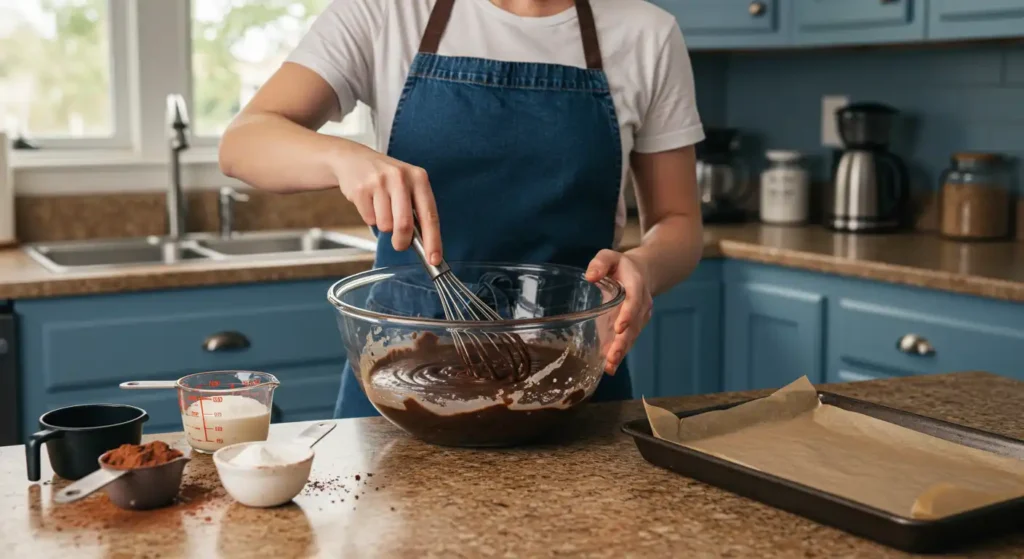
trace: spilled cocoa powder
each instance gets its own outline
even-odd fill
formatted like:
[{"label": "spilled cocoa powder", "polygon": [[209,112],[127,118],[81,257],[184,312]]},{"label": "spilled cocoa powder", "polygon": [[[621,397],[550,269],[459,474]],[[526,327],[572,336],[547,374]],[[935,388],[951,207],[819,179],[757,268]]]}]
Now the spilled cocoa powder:
[{"label": "spilled cocoa powder", "polygon": [[[177,522],[183,517],[212,521],[211,513],[221,510],[229,504],[216,472],[210,463],[208,468],[196,463],[204,461],[204,456],[187,466],[179,494],[172,506],[148,511],[131,511],[118,508],[105,495],[99,494],[72,504],[51,506],[46,512],[45,522],[64,531],[93,531],[98,539],[102,540],[102,530],[130,531],[152,529],[158,529]],[[54,484],[54,492],[66,484],[62,481]]]},{"label": "spilled cocoa powder", "polygon": [[105,454],[102,459],[104,464],[111,468],[123,470],[158,466],[165,464],[183,456],[182,452],[171,447],[163,441],[156,441],[140,445],[125,444]]}]

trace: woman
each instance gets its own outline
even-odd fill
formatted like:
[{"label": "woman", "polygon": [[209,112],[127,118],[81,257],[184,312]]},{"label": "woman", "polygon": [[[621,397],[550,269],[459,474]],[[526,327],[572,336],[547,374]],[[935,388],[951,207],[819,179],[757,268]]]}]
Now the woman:
[{"label": "woman", "polygon": [[[377,266],[416,263],[410,247],[415,210],[430,260],[481,261],[556,263],[585,268],[589,282],[609,276],[624,285],[627,295],[615,322],[616,337],[606,352],[606,375],[594,399],[630,399],[632,388],[622,360],[651,314],[652,298],[690,275],[704,246],[695,183],[694,145],[704,137],[696,107],[691,66],[683,39],[673,16],[642,0],[335,0],[286,62],[238,116],[222,138],[220,159],[223,172],[259,188],[282,192],[339,187],[367,224],[378,229]],[[357,143],[315,132],[329,119],[340,120],[361,101],[374,109],[380,153]],[[622,191],[632,169],[644,235],[640,247],[621,253],[613,250],[626,219]],[[376,414],[346,365],[336,417],[358,417]]]}]

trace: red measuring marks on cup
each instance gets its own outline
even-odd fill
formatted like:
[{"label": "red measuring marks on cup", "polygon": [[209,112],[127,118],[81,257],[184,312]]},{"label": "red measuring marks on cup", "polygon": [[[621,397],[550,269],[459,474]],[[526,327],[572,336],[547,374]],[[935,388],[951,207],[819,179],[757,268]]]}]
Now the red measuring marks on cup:
[{"label": "red measuring marks on cup", "polygon": [[201,433],[201,440],[197,435],[196,439],[212,443],[224,443],[223,439],[215,435],[213,439],[210,438],[210,432],[219,433],[223,431],[223,426],[208,426],[206,417],[221,418],[223,413],[219,411],[206,411],[206,406],[203,402],[219,403],[223,402],[223,396],[210,396],[190,395],[186,398],[191,402],[198,402],[199,410],[193,410],[193,405],[189,405],[186,411],[190,416],[199,418],[201,425],[190,427],[194,430]]}]

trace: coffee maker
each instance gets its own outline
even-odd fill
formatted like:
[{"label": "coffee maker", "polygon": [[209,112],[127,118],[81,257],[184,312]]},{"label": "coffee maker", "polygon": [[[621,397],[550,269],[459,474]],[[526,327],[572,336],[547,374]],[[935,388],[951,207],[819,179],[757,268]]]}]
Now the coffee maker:
[{"label": "coffee maker", "polygon": [[740,132],[730,128],[706,128],[704,140],[696,146],[696,162],[697,179],[701,200],[702,217],[705,222],[712,223],[738,222],[746,219],[747,213],[743,206],[752,191],[748,169],[738,157]]},{"label": "coffee maker", "polygon": [[835,230],[855,232],[869,232],[891,230],[899,227],[902,223],[909,195],[908,173],[902,160],[889,151],[892,124],[897,111],[891,107],[876,103],[855,103],[836,111],[837,128],[844,147],[833,168],[833,183],[826,196],[825,218],[827,226]]}]

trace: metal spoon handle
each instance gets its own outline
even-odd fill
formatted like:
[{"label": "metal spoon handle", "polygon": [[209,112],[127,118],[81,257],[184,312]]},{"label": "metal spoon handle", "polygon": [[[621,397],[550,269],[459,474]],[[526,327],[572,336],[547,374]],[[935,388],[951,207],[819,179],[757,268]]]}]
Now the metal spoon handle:
[{"label": "metal spoon handle", "polygon": [[112,471],[101,468],[94,472],[66,487],[55,495],[54,501],[59,504],[65,504],[77,501],[91,494],[130,472],[128,470]]},{"label": "metal spoon handle", "polygon": [[129,381],[119,384],[121,389],[130,390],[157,389],[177,389],[177,381]]},{"label": "metal spoon handle", "polygon": [[336,427],[336,422],[318,422],[304,429],[295,439],[297,443],[306,445],[312,447]]}]

